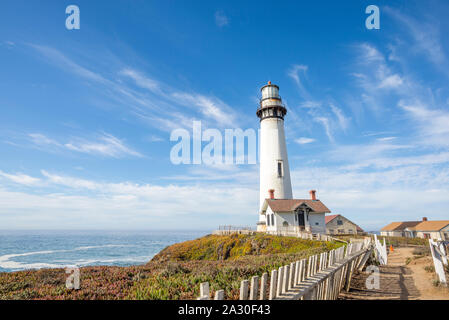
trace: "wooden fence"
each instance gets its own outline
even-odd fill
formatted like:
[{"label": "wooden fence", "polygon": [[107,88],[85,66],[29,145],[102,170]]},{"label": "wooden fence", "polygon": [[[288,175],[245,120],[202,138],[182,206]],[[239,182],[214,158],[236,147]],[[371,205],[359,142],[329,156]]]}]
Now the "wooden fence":
[{"label": "wooden fence", "polygon": [[388,261],[387,249],[386,244],[385,237],[382,246],[381,242],[377,239],[377,235],[374,234],[374,252],[377,259],[379,261],[380,265],[387,265]]},{"label": "wooden fence", "polygon": [[[313,233],[306,231],[302,228],[297,226],[289,226],[287,227],[280,227],[275,231],[259,231],[261,233],[279,236],[286,236],[297,237],[302,239],[306,239],[322,241],[334,241],[347,242],[325,234]],[[242,227],[227,225],[225,226],[221,226],[216,230],[212,231],[214,235],[220,235],[243,234],[254,234],[258,231],[253,230],[249,227]]]},{"label": "wooden fence", "polygon": [[448,266],[449,253],[448,251],[449,241],[435,241],[429,238],[429,242],[431,253],[433,260],[436,274],[438,275],[440,283],[447,286],[447,282],[446,278],[445,267],[443,266]]},{"label": "wooden fence", "polygon": [[213,234],[218,235],[222,235],[241,234],[255,234],[256,232],[254,229],[253,231],[251,227],[246,227],[227,225],[221,225],[223,226],[219,226],[218,230],[213,230]]},{"label": "wooden fence", "polygon": [[[248,280],[242,280],[240,287],[240,300],[318,300],[335,300],[343,288],[349,289],[350,284],[353,272],[357,270],[362,270],[368,259],[373,251],[370,238],[366,238],[363,242],[352,243],[334,250],[311,256],[307,259],[300,260],[271,271],[270,277],[266,272],[261,277],[255,276]],[[200,283],[200,296],[197,300],[210,300],[210,293],[209,282]],[[225,294],[224,290],[216,290],[214,300],[221,300],[225,299]]]}]

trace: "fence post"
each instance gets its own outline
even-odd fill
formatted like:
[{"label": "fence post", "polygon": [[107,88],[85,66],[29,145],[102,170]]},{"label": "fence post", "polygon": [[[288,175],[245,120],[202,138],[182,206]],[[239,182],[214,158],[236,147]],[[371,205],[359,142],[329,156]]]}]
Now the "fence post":
[{"label": "fence post", "polygon": [[289,283],[289,269],[290,269],[289,265],[286,265],[285,267],[284,265],[283,278],[284,276],[282,288],[282,293],[285,294],[288,292],[289,288],[288,289]]},{"label": "fence post", "polygon": [[276,297],[278,297],[282,295],[283,278],[284,276],[284,269],[283,267],[279,267],[278,271],[277,286]]},{"label": "fence post", "polygon": [[290,272],[288,284],[288,290],[290,290],[294,287],[294,283],[296,271],[295,267],[296,267],[295,261],[290,264]]},{"label": "fence post", "polygon": [[270,285],[269,300],[272,300],[276,298],[277,285],[278,271],[279,270],[272,270],[271,273]]},{"label": "fence post", "polygon": [[224,290],[218,290],[215,292],[215,296],[214,300],[224,300]]},{"label": "fence post", "polygon": [[352,276],[354,261],[355,260],[351,260],[348,265],[348,271],[346,277],[345,291],[346,290],[348,293],[350,286],[350,284]]},{"label": "fence post", "polygon": [[300,281],[300,262],[298,261],[296,261],[295,266],[294,284],[294,286],[298,285]]},{"label": "fence post", "polygon": [[318,266],[318,272],[321,272],[323,268],[323,265],[324,253],[321,253],[320,256],[320,260]]},{"label": "fence post", "polygon": [[310,256],[308,260],[307,267],[307,273],[306,277],[309,278],[311,275],[312,268],[311,265],[312,267],[313,256]]},{"label": "fence post", "polygon": [[366,253],[363,256],[363,257],[358,266],[358,271],[362,271],[366,263],[371,255],[372,250],[368,249]]},{"label": "fence post", "polygon": [[263,273],[261,280],[260,293],[260,300],[267,300],[267,287],[268,273]]},{"label": "fence post", "polygon": [[247,280],[243,280],[242,282],[241,280],[240,293],[240,299],[238,300],[248,300],[248,293],[249,281]]},{"label": "fence post", "polygon": [[333,298],[334,288],[334,284],[335,274],[332,274],[329,278],[327,282],[327,288],[325,298],[327,300],[332,300]]},{"label": "fence post", "polygon": [[198,300],[208,300],[210,299],[210,295],[209,284],[208,282],[204,282],[200,284],[200,298],[199,296]]},{"label": "fence post", "polygon": [[302,270],[300,280],[301,282],[305,281],[307,268],[307,259],[302,259],[301,261],[302,265],[301,272]]},{"label": "fence post", "polygon": [[250,294],[249,299],[250,300],[257,300],[257,296],[259,288],[259,277],[257,276],[253,276],[251,280]]}]

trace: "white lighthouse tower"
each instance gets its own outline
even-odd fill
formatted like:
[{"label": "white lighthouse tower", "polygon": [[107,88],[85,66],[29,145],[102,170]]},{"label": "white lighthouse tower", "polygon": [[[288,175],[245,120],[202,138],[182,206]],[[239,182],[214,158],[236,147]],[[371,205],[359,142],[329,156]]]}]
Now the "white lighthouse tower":
[{"label": "white lighthouse tower", "polygon": [[[279,94],[279,86],[269,83],[261,88],[262,96],[257,114],[260,120],[260,210],[266,198],[270,198],[270,192],[272,198],[281,199],[292,199],[292,189],[284,128],[284,118],[287,112]],[[264,222],[264,216],[260,215],[259,222]]]}]

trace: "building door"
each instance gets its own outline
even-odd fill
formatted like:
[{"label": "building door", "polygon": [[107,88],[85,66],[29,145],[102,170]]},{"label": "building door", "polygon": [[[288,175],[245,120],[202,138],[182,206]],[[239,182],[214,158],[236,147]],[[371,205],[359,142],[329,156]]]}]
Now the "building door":
[{"label": "building door", "polygon": [[298,218],[298,224],[299,226],[303,226],[304,227],[305,225],[304,212],[300,211],[297,212]]}]

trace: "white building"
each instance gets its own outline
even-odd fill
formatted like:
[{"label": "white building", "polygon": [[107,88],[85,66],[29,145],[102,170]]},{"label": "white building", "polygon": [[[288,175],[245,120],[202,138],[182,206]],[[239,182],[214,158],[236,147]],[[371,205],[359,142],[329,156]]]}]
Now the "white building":
[{"label": "white building", "polygon": [[335,215],[329,215],[325,217],[326,228],[327,234],[333,235],[338,234],[356,234],[363,233],[363,230],[356,224],[342,215],[337,214]]},{"label": "white building", "polygon": [[425,217],[420,221],[415,221],[393,222],[386,226],[381,229],[381,235],[386,236],[411,237],[416,237],[428,239],[441,240],[449,240],[449,220],[430,221]]},{"label": "white building", "polygon": [[287,111],[279,95],[279,87],[268,82],[261,90],[262,96],[260,102],[260,106],[257,111],[257,115],[260,119],[260,208],[261,208],[267,195],[269,190],[274,189],[278,198],[283,199],[292,199],[292,189],[285,137],[284,128],[284,117]]},{"label": "white building", "polygon": [[257,114],[260,120],[260,198],[259,220],[256,230],[264,232],[276,232],[286,230],[302,230],[315,233],[326,234],[325,213],[331,212],[321,201],[316,199],[315,191],[311,190],[311,199],[293,199],[290,173],[284,129],[284,118],[287,112],[279,93],[279,86],[269,83],[261,88],[262,96]]},{"label": "white building", "polygon": [[305,231],[315,233],[326,234],[325,214],[331,211],[319,200],[315,199],[315,191],[311,190],[311,199],[275,199],[273,192],[270,199],[265,199],[262,208],[260,215],[262,216],[265,223],[259,224],[258,227],[263,227],[263,231],[269,232],[290,231]]}]

